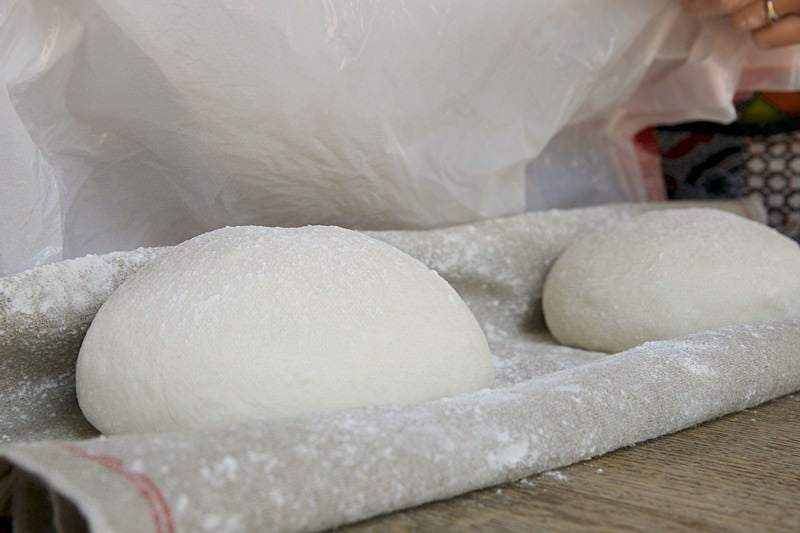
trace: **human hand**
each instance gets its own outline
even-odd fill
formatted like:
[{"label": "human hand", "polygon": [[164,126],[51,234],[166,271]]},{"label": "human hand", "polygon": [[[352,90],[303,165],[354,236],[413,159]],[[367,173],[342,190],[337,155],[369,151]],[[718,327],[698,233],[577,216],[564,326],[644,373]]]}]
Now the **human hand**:
[{"label": "human hand", "polygon": [[800,43],[800,0],[681,0],[683,7],[690,13],[700,16],[713,16],[724,15],[729,16],[734,26],[744,31],[751,31],[754,43],[761,48],[776,48]]}]

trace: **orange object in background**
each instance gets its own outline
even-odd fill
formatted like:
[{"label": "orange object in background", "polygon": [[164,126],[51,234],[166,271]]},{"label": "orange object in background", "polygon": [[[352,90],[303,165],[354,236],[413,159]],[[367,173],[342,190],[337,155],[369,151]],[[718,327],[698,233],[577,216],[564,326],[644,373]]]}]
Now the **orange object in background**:
[{"label": "orange object in background", "polygon": [[768,92],[759,91],[745,95],[740,95],[736,104],[738,113],[737,122],[748,124],[763,124],[779,122],[800,117],[800,92]]},{"label": "orange object in background", "polygon": [[800,116],[800,92],[759,92],[763,98],[788,115],[793,116]]}]

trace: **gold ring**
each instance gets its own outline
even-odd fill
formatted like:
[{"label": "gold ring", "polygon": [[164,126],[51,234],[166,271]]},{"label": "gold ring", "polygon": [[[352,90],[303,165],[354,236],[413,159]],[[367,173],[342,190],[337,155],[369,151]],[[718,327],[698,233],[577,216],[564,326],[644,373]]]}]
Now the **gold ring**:
[{"label": "gold ring", "polygon": [[780,18],[780,16],[777,11],[774,4],[774,0],[765,0],[764,4],[768,23],[771,25],[775,24]]}]

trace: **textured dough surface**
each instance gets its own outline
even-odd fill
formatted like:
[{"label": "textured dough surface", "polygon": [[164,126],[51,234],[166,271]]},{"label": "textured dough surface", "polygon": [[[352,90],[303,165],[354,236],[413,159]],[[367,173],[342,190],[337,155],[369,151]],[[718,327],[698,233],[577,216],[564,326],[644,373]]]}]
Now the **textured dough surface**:
[{"label": "textured dough surface", "polygon": [[720,326],[756,323],[800,316],[800,250],[795,242],[765,226],[738,216],[714,209],[689,209],[651,212],[585,236],[574,243],[556,261],[546,280],[543,292],[543,307],[548,328],[561,343],[592,350],[619,352],[648,341],[669,339]]},{"label": "textured dough surface", "polygon": [[77,365],[77,392],[80,406],[88,420],[104,433],[148,432],[202,427],[252,419],[268,419],[368,405],[413,403],[455,395],[492,385],[494,376],[491,355],[484,335],[473,315],[448,283],[417,260],[389,245],[356,232],[334,227],[270,228],[249,226],[220,229],[191,239],[144,267],[116,290],[98,312],[82,344]]}]

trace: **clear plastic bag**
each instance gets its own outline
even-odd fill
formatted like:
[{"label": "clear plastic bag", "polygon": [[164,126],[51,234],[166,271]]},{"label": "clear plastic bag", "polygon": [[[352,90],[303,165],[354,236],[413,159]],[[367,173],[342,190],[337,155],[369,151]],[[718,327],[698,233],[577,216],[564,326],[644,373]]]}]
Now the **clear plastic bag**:
[{"label": "clear plastic bag", "polygon": [[[637,198],[635,180],[620,180],[613,149],[620,111],[662,60],[681,14],[675,0],[452,1],[430,0],[336,2],[312,0],[233,1],[207,0],[200,4],[158,0],[6,0],[0,3],[0,66],[5,84],[0,89],[1,182],[0,273],[9,273],[52,260],[145,245],[170,244],[222,225],[253,224],[283,225],[334,224],[356,228],[425,228],[577,203]],[[688,59],[676,52],[675,63]]]}]

